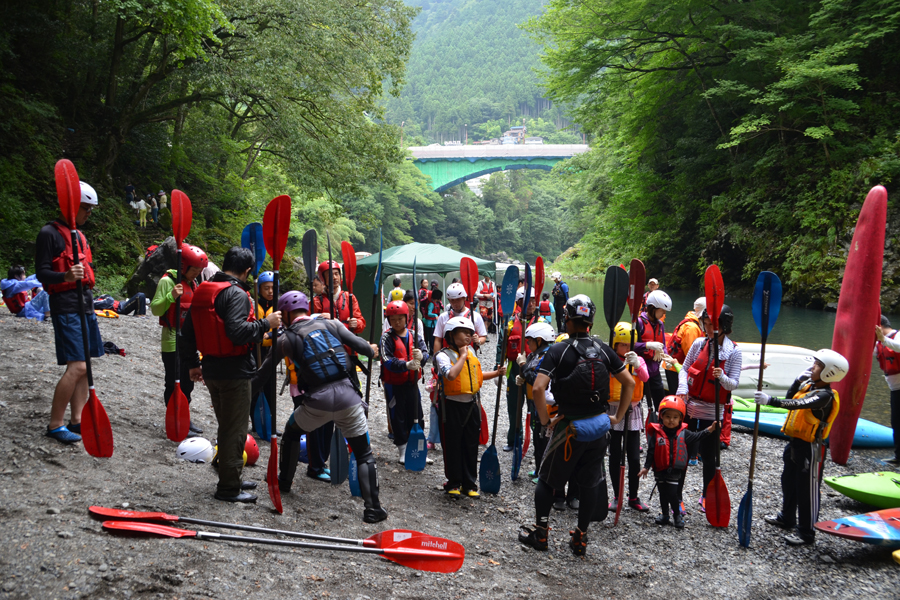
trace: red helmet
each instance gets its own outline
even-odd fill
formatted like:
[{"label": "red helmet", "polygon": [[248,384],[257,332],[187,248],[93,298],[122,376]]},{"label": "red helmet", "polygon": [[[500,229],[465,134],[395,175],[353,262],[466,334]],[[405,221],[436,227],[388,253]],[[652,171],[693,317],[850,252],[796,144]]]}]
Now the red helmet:
[{"label": "red helmet", "polygon": [[402,315],[408,319],[409,317],[409,307],[407,303],[401,300],[393,301],[388,304],[385,309],[385,316],[388,317],[396,315]]},{"label": "red helmet", "polygon": [[185,243],[186,244],[182,244],[182,262],[185,267],[196,267],[202,269],[206,268],[208,265],[208,258],[205,252],[199,248]]},{"label": "red helmet", "polygon": [[[327,284],[327,277],[322,275],[324,273],[328,270],[329,266],[329,261],[324,261],[319,264],[317,271],[320,277],[323,278],[323,282]],[[331,261],[331,268],[334,269],[342,270],[342,265],[335,261]]]},{"label": "red helmet", "polygon": [[673,395],[665,396],[660,403],[658,411],[661,416],[665,409],[672,409],[680,412],[683,419],[686,415],[686,408],[684,402],[680,397]]}]

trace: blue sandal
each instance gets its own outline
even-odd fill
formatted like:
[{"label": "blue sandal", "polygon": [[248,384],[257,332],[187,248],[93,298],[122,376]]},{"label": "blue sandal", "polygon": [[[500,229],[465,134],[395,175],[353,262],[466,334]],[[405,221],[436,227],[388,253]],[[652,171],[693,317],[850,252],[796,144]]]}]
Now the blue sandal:
[{"label": "blue sandal", "polygon": [[51,430],[48,425],[45,435],[65,444],[71,444],[79,442],[82,440],[81,436],[72,432],[64,426]]}]

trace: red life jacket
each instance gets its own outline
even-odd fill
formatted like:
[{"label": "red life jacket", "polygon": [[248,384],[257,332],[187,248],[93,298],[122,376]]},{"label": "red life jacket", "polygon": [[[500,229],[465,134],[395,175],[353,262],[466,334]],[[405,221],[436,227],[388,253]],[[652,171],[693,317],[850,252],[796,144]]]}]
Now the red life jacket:
[{"label": "red life jacket", "polygon": [[[233,285],[229,282],[216,282],[208,281],[201,284],[193,294],[192,307],[192,317],[196,334],[197,348],[204,356],[221,357],[234,357],[246,355],[250,350],[252,344],[244,344],[236,347],[227,336],[225,331],[224,322],[215,310],[215,300],[220,293]],[[247,320],[249,322],[254,320],[252,301]],[[251,296],[247,292],[248,300]]]},{"label": "red life jacket", "polygon": [[24,291],[17,294],[8,296],[4,293],[3,297],[6,305],[13,314],[17,314],[23,310],[28,300],[27,291]]},{"label": "red life jacket", "polygon": [[[411,352],[414,338],[410,330],[406,328],[404,339],[393,333],[394,345],[394,350],[393,355],[395,359],[405,362],[411,360]],[[383,368],[382,372],[384,381],[389,384],[398,385],[418,381],[421,371],[419,370],[413,371],[397,372]]]},{"label": "red life jacket", "polygon": [[[342,291],[336,304],[335,309],[335,318],[339,320],[346,325],[353,316],[352,306],[350,300],[350,294],[346,291]],[[331,299],[322,293],[318,298],[322,308],[321,312],[330,314],[331,308]]]},{"label": "red life jacket", "polygon": [[639,318],[643,325],[643,331],[640,340],[642,342],[659,342],[665,345],[664,325],[660,322],[656,322],[655,326],[643,313],[639,317]]},{"label": "red life jacket", "polygon": [[[474,326],[474,318],[473,320],[471,309],[467,307],[460,314],[455,314],[451,307],[448,311],[448,318],[459,317],[468,318],[473,321]],[[441,338],[441,349],[448,347],[446,343],[445,338]],[[434,311],[439,313],[439,310]]]},{"label": "red life jacket", "polygon": [[[715,403],[715,379],[712,374],[714,368],[708,340],[704,340],[702,349],[688,371],[688,396],[710,403]],[[720,404],[726,404],[730,402],[731,392],[719,386],[720,392],[719,400]],[[720,360],[720,368],[724,363]]]},{"label": "red life jacket", "polygon": [[648,439],[652,434],[655,440],[655,448],[653,460],[653,471],[664,471],[670,468],[677,471],[686,470],[688,461],[688,451],[684,433],[688,426],[682,422],[675,437],[674,446],[670,445],[670,438],[666,435],[662,423],[647,423],[647,430]]},{"label": "red life jacket", "polygon": [[680,363],[683,363],[686,356],[682,346],[683,333],[683,329],[686,324],[692,322],[696,324],[702,331],[703,329],[699,320],[691,317],[686,317],[677,325],[672,335],[671,341],[668,345],[668,353]]},{"label": "red life jacket", "polygon": [[[509,332],[509,336],[507,342],[507,359],[514,361],[522,351],[528,352],[524,350],[523,339],[523,332],[521,323],[519,319],[515,318],[513,322],[512,328]],[[535,322],[536,317],[532,316],[532,317],[527,323],[526,328]]]},{"label": "red life jacket", "polygon": [[[51,267],[54,272],[65,273],[74,265],[71,233],[69,229],[55,220],[52,224],[62,236],[65,246],[64,250],[52,260]],[[92,289],[95,283],[95,277],[92,265],[92,257],[91,250],[83,233],[78,230],[79,262],[84,268],[84,276],[82,280],[83,288]],[[76,282],[64,282],[46,286],[47,293],[52,294],[76,289]]]},{"label": "red life jacket", "polygon": [[[892,375],[900,373],[900,354],[884,346],[881,342],[877,342],[876,347],[878,363],[885,375]],[[894,339],[897,333],[896,330],[886,337]]]},{"label": "red life jacket", "polygon": [[487,283],[486,286],[484,281],[481,282],[482,287],[479,293],[483,295],[488,295],[494,293],[494,285],[492,281]]},{"label": "red life jacket", "polygon": [[551,304],[548,299],[547,301],[541,301],[539,304],[539,312],[540,316],[551,316]]},{"label": "red life jacket", "polygon": [[[179,327],[183,326],[186,315],[191,306],[192,300],[196,286],[193,281],[186,286],[182,280],[183,288],[183,293],[180,299],[180,306],[181,314]],[[175,318],[176,302],[172,302],[167,311],[159,319],[159,324],[164,327],[174,328]],[[163,277],[170,277],[167,272]]]}]

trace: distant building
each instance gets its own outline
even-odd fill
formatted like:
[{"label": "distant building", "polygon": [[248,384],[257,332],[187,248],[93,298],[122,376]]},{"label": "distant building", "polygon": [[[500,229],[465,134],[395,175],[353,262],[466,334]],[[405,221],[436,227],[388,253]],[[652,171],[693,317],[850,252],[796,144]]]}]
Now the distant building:
[{"label": "distant building", "polygon": [[542,137],[529,137],[525,138],[523,143],[526,145],[536,145],[543,144],[544,142]]},{"label": "distant building", "polygon": [[502,145],[513,145],[517,144],[518,139],[514,136],[505,135],[501,138],[500,143]]},{"label": "distant building", "polygon": [[443,146],[462,146],[462,142],[458,140],[454,141],[446,141]]}]

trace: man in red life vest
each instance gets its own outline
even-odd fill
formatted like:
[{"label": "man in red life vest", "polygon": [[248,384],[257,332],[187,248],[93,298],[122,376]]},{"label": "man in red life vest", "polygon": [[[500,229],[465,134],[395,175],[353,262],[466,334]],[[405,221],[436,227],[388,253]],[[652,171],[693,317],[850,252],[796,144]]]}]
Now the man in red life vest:
[{"label": "man in red life vest", "polygon": [[[256,495],[244,491],[257,487],[256,482],[242,481],[243,456],[250,411],[251,391],[251,379],[256,370],[252,343],[260,343],[267,331],[277,328],[281,322],[281,313],[276,311],[259,320],[255,319],[247,279],[256,259],[248,248],[232,247],[225,255],[222,270],[198,287],[194,294],[183,328],[184,350],[191,366],[190,377],[193,381],[205,381],[218,422],[219,478],[215,499],[231,502],[256,502]],[[203,354],[202,367],[197,351]]]},{"label": "man in red life vest", "polygon": [[[53,323],[58,365],[66,365],[66,370],[56,386],[52,403],[50,421],[46,435],[68,445],[80,441],[81,412],[88,398],[88,384],[82,332],[82,316],[79,312],[79,300],[75,281],[82,281],[83,307],[87,323],[90,357],[100,357],[104,355],[103,345],[93,308],[92,288],[95,280],[90,247],[83,233],[78,230],[79,265],[74,265],[71,231],[63,219],[58,219],[41,228],[36,241],[36,276],[48,293],[52,323]],[[85,224],[99,201],[94,188],[81,181],[81,202],[76,217],[76,224],[79,228]],[[68,427],[64,422],[65,410],[71,404],[70,420]]]},{"label": "man in red life vest", "polygon": [[893,430],[894,449],[894,456],[884,460],[888,463],[896,465],[900,463],[900,339],[887,318],[882,314],[880,324],[876,328],[876,335],[875,354],[886,381],[890,390],[891,426]]},{"label": "man in red life vest", "polygon": [[[159,318],[161,328],[161,356],[165,371],[164,402],[167,405],[175,388],[176,362],[175,348],[176,322],[176,300],[180,299],[180,321],[179,326],[183,326],[185,318],[191,306],[194,293],[197,287],[195,280],[209,263],[207,255],[200,248],[184,243],[182,247],[182,263],[181,282],[176,282],[177,272],[174,268],[169,270],[160,279],[150,307],[151,313]],[[182,376],[180,383],[181,389],[190,404],[194,383],[187,375],[190,366],[188,353],[182,353],[180,369]],[[190,426],[191,435],[198,435],[204,432],[191,421]]]},{"label": "man in red life vest", "polygon": [[[334,288],[330,299],[325,293],[316,296],[313,300],[313,312],[331,318],[331,304],[333,299],[335,308],[335,318],[340,321],[354,334],[361,334],[366,326],[366,322],[362,315],[357,298],[341,288],[342,275],[340,262],[331,261]],[[328,261],[323,261],[318,268],[318,274],[327,289],[329,284]]]}]

